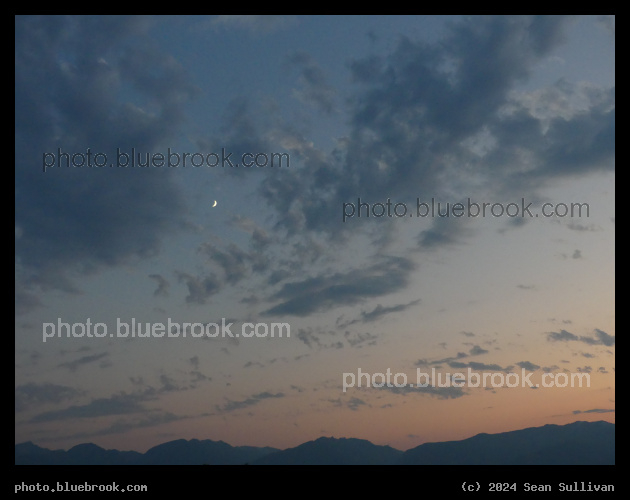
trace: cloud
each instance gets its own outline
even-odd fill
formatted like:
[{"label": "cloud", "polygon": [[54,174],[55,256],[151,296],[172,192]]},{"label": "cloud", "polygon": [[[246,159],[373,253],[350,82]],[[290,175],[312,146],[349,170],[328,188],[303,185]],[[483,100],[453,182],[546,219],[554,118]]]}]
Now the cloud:
[{"label": "cloud", "polygon": [[304,52],[296,52],[287,57],[288,65],[296,67],[300,69],[300,75],[299,79],[302,87],[300,90],[294,90],[295,95],[302,101],[309,104],[325,113],[330,114],[335,111],[335,105],[336,91],[328,83],[325,73],[322,69],[313,59],[310,55]]},{"label": "cloud", "polygon": [[575,335],[563,329],[559,332],[549,332],[546,338],[550,341],[576,341],[580,339]]},{"label": "cloud", "polygon": [[296,16],[286,15],[218,15],[211,21],[214,26],[223,28],[227,30],[240,29],[247,31],[255,35],[259,35],[268,34],[295,25],[297,21]]},{"label": "cloud", "polygon": [[92,432],[81,432],[63,436],[63,439],[75,440],[114,434],[124,433],[134,429],[148,428],[189,418],[188,416],[179,416],[170,412],[152,411],[145,415],[123,419],[118,419],[108,426]]},{"label": "cloud", "polygon": [[407,258],[390,256],[379,258],[378,262],[366,268],[353,269],[346,272],[341,272],[330,275],[324,275],[286,284],[272,297],[283,302],[263,312],[264,315],[285,315],[306,316],[315,313],[346,305],[353,305],[366,299],[391,293],[405,289],[409,282],[409,273],[415,268],[415,264]]},{"label": "cloud", "polygon": [[233,285],[245,278],[253,272],[261,273],[267,270],[270,262],[267,256],[263,252],[264,248],[269,244],[269,239],[263,231],[255,229],[251,236],[251,242],[252,250],[248,252],[243,250],[231,242],[224,251],[209,243],[205,243],[200,246],[198,251],[204,255],[208,256],[211,262],[216,264],[222,269],[225,281],[229,284]]},{"label": "cloud", "polygon": [[[425,359],[421,359],[415,362],[415,366],[423,366],[440,365],[444,363],[450,364],[448,366],[453,366],[452,362],[456,360],[462,359],[471,356],[476,356],[485,354],[489,352],[489,351],[482,348],[478,345],[474,345],[469,351],[469,353],[459,352],[454,356],[444,358],[431,361]],[[463,366],[467,366],[462,363],[454,363],[455,365],[459,364]]]},{"label": "cloud", "polygon": [[540,368],[540,366],[535,364],[528,361],[520,361],[522,362],[517,362],[516,365],[528,371],[534,372]]},{"label": "cloud", "polygon": [[529,290],[537,288],[534,286],[536,285],[526,285],[520,284],[516,287],[525,290]]},{"label": "cloud", "polygon": [[28,290],[24,284],[20,282],[18,276],[16,276],[15,283],[15,315],[17,316],[22,315],[42,305],[41,301],[36,294]]},{"label": "cloud", "polygon": [[247,272],[247,267],[246,262],[249,258],[249,255],[234,244],[230,244],[226,251],[222,251],[212,244],[206,243],[200,247],[200,251],[208,255],[210,259],[218,264],[222,269],[224,273],[225,279],[229,284],[235,284],[246,276]]},{"label": "cloud", "polygon": [[356,411],[357,411],[358,407],[364,405],[368,404],[366,402],[359,398],[353,397],[348,401],[347,400],[346,404],[351,410]]},{"label": "cloud", "polygon": [[177,385],[175,380],[165,374],[160,374],[159,380],[161,385],[157,392],[174,392],[188,389],[185,387],[181,387]]},{"label": "cloud", "polygon": [[614,38],[615,34],[615,15],[601,15],[603,16],[598,16],[597,21],[602,27],[608,31]]},{"label": "cloud", "polygon": [[359,346],[365,342],[368,342],[367,345],[374,345],[378,336],[368,332],[362,333],[358,333],[353,336],[347,331],[344,336],[351,347]]},{"label": "cloud", "polygon": [[388,314],[405,311],[407,309],[420,303],[420,299],[418,299],[405,304],[399,304],[392,306],[383,307],[380,303],[371,311],[366,312],[362,310],[360,319],[355,319],[338,325],[339,328],[343,328],[360,322],[362,323],[373,322]]},{"label": "cloud", "polygon": [[176,272],[179,282],[184,282],[188,289],[188,294],[186,297],[186,302],[196,304],[205,304],[209,298],[219,292],[221,288],[221,282],[214,274],[204,277],[196,277],[183,272]]},{"label": "cloud", "polygon": [[278,393],[274,394],[269,392],[260,392],[262,393],[255,394],[243,400],[239,401],[234,401],[228,400],[228,402],[222,406],[217,406],[217,410],[221,412],[229,412],[246,408],[257,404],[261,401],[267,399],[282,398],[286,396],[282,393]]},{"label": "cloud", "polygon": [[[557,177],[614,169],[614,89],[572,87],[569,83],[552,87],[551,96],[533,96],[515,90],[551,52],[564,41],[564,31],[571,18],[559,16],[474,16],[450,25],[442,42],[430,45],[403,37],[389,54],[350,61],[349,66],[357,90],[348,104],[350,130],[329,154],[317,149],[290,126],[278,127],[271,135],[291,152],[305,168],[262,180],[260,193],[275,212],[276,230],[284,229],[290,237],[309,232],[328,236],[331,242],[344,241],[350,234],[391,221],[387,218],[355,218],[340,225],[339,208],[349,201],[384,202],[386,197],[410,203],[420,199],[458,197],[483,183],[494,194],[537,189]],[[431,227],[418,234],[419,249],[427,250],[462,243],[472,230],[463,219],[443,217],[433,219]],[[574,106],[566,96],[580,92],[585,105]],[[568,101],[566,106],[552,107],[541,100]],[[303,55],[294,57],[306,64],[311,60]],[[540,116],[539,109],[547,110],[546,116]]]},{"label": "cloud", "polygon": [[107,398],[94,399],[90,403],[83,405],[74,405],[65,409],[45,412],[35,415],[30,422],[48,422],[80,418],[94,418],[104,416],[118,415],[136,413],[143,413],[148,410],[140,403],[148,398],[148,395],[144,393],[132,394],[121,393]]},{"label": "cloud", "polygon": [[479,371],[510,372],[513,367],[511,366],[506,367],[502,367],[496,364],[489,364],[477,362],[470,362],[466,363],[454,361],[451,361],[447,363],[452,368],[470,368],[473,370]]},{"label": "cloud", "polygon": [[611,346],[615,344],[615,337],[610,335],[603,331],[599,329],[595,329],[595,332],[597,337],[601,343],[602,344],[606,346]]},{"label": "cloud", "polygon": [[249,218],[236,214],[230,219],[229,224],[237,228],[250,234],[252,246],[256,251],[261,251],[272,243],[273,239],[266,231]]},{"label": "cloud", "polygon": [[32,407],[50,403],[55,404],[74,399],[82,395],[83,391],[67,386],[49,383],[35,383],[31,382],[15,387],[15,411],[20,412],[24,411]]},{"label": "cloud", "polygon": [[298,331],[297,338],[309,347],[311,347],[315,344],[319,345],[320,344],[318,336],[314,334],[314,330],[311,328],[300,328]]},{"label": "cloud", "polygon": [[598,413],[614,413],[616,409],[591,409],[587,410],[575,410],[571,413],[575,414],[579,414]]},{"label": "cloud", "polygon": [[381,389],[400,395],[415,394],[428,395],[433,396],[439,399],[456,399],[466,395],[462,388],[453,386],[445,387],[436,387],[428,384],[426,387],[411,386],[397,387],[391,383],[391,387],[384,385]]},{"label": "cloud", "polygon": [[154,296],[159,296],[168,297],[168,291],[170,284],[165,278],[158,274],[152,274],[148,276],[157,282],[157,288],[154,293]]},{"label": "cloud", "polygon": [[591,345],[598,345],[613,346],[615,343],[615,337],[610,335],[603,331],[595,328],[595,338],[584,336],[578,336],[562,329],[560,332],[549,332],[547,335],[547,340],[552,342],[565,341],[579,341]]},{"label": "cloud", "polygon": [[58,367],[66,368],[73,372],[77,370],[81,366],[101,360],[109,355],[108,351],[103,353],[91,355],[84,356],[72,361],[68,362],[60,363]]},{"label": "cloud", "polygon": [[586,225],[574,222],[571,222],[565,226],[569,229],[576,231],[585,232],[589,232],[602,231],[601,227],[594,224]]},{"label": "cloud", "polygon": [[[79,287],[69,278],[69,272],[86,274],[157,254],[164,236],[180,229],[184,223],[185,203],[179,189],[171,177],[155,169],[148,174],[141,169],[59,167],[42,172],[37,166],[44,153],[88,153],[106,153],[110,163],[115,161],[117,148],[123,151],[153,152],[174,136],[183,118],[183,107],[197,92],[185,70],[171,57],[148,43],[134,47],[125,42],[131,37],[147,41],[148,18],[131,16],[17,16],[15,20],[15,117],[15,223],[20,235],[15,242],[16,276],[24,299],[18,311],[37,305],[31,296],[49,288],[76,293]],[[123,97],[125,87],[133,88],[138,102]]]},{"label": "cloud", "polygon": [[448,245],[449,246],[458,244],[463,242],[463,238],[470,234],[470,229],[466,227],[467,223],[464,219],[436,218],[430,228],[421,232],[418,238],[420,247],[426,249],[431,249]]},{"label": "cloud", "polygon": [[470,350],[470,355],[479,355],[488,353],[489,351],[484,349],[477,345],[474,345]]}]

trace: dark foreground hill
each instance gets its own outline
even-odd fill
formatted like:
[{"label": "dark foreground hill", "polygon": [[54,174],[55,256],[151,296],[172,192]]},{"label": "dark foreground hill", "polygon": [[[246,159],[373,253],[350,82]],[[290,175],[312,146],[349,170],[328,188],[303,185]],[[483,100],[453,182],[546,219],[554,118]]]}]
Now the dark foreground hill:
[{"label": "dark foreground hill", "polygon": [[439,465],[445,464],[450,465],[602,465],[615,463],[615,425],[601,420],[600,422],[577,422],[563,426],[551,425],[496,434],[482,434],[460,441],[436,443],[426,443],[405,452],[402,458],[402,464],[426,465],[430,464]]},{"label": "dark foreground hill", "polygon": [[367,440],[348,438],[330,438],[322,437],[316,440],[304,443],[296,447],[270,454],[254,462],[253,465],[317,465],[321,464],[330,465],[391,465],[399,463],[404,452],[387,446],[376,445]]},{"label": "dark foreground hill", "polygon": [[188,441],[181,439],[158,445],[150,449],[144,454],[133,451],[106,450],[92,443],[78,445],[66,451],[60,450],[50,450],[37,446],[29,442],[15,445],[15,465],[198,465],[202,464],[213,465],[235,465],[248,463],[279,450],[267,447],[262,448],[245,446],[235,447],[221,441],[201,440],[193,439]]},{"label": "dark foreground hill", "polygon": [[176,440],[153,447],[145,453],[130,451],[107,450],[90,443],[78,445],[67,451],[45,449],[28,442],[15,445],[15,465],[200,465],[241,464],[264,465],[385,465],[405,464],[410,465],[606,465],[615,463],[615,424],[600,422],[576,422],[565,425],[549,425],[496,434],[479,434],[466,440],[424,444],[404,452],[390,447],[377,445],[363,439],[323,437],[285,450],[244,446],[234,447],[221,441],[201,440]]}]

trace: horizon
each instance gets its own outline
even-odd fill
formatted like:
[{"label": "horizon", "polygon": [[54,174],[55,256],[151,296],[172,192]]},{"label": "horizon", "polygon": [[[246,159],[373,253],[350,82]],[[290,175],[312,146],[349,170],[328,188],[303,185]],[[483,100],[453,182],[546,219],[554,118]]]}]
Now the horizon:
[{"label": "horizon", "polygon": [[[401,449],[393,447],[387,444],[377,444],[365,439],[353,437],[333,436],[323,436],[283,449],[270,446],[262,446],[259,448],[271,448],[279,451],[283,451],[301,446],[301,445],[321,440],[333,440],[337,441],[344,440],[353,440],[366,441],[376,446],[384,446],[389,447],[397,451],[405,452],[426,444],[450,443],[463,441],[469,439],[482,435],[495,435],[528,430],[533,429],[538,429],[539,427],[527,427],[529,428],[516,429],[512,431],[506,431],[492,434],[486,433],[481,433],[470,436],[460,440],[450,441],[430,442],[422,443],[409,449]],[[200,439],[195,438],[187,439],[181,438],[165,441],[145,450],[104,448],[94,443],[90,442],[79,443],[67,449],[53,449],[38,445],[31,441],[27,441],[15,444],[15,446],[27,444],[31,444],[52,451],[68,451],[76,446],[91,445],[97,446],[106,451],[114,450],[124,452],[129,451],[143,454],[156,447],[174,442],[183,441],[189,443],[194,441],[199,442],[209,441],[215,443],[221,443],[226,444],[232,447],[237,447],[222,440]],[[553,424],[545,424],[541,427],[554,426],[559,427],[582,423],[604,423],[614,425],[616,424],[603,420],[588,421],[582,420],[578,420],[563,425]],[[249,445],[240,445],[244,447]]]},{"label": "horizon", "polygon": [[428,442],[442,442],[579,420],[615,422],[615,16],[15,16],[15,440],[57,450],[89,442],[106,449],[145,450],[176,438],[285,449],[331,434],[406,450]]}]

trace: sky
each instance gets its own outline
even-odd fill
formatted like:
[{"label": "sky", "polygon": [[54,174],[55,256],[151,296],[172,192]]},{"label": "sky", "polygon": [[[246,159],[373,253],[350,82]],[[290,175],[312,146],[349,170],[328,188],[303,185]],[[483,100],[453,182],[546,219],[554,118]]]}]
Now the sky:
[{"label": "sky", "polygon": [[[89,441],[106,448],[142,451],[171,439],[210,439],[235,445],[290,447],[324,436],[359,438],[405,450],[421,444],[579,420],[614,422],[615,412],[615,210],[615,16],[240,16],[17,16],[15,20],[15,440],[58,450]],[[486,384],[463,383],[455,373],[487,375]],[[589,386],[565,383],[583,377]]]}]

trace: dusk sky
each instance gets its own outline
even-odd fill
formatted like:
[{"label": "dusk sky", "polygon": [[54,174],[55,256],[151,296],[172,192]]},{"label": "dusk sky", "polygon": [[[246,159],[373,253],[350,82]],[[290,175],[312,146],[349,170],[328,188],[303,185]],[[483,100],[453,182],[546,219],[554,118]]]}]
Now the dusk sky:
[{"label": "dusk sky", "polygon": [[[615,16],[285,16],[129,17],[27,16],[15,18],[15,441],[62,449],[89,441],[106,448],[141,451],[177,438],[222,440],[230,444],[289,448],[322,436],[361,438],[405,450],[423,443],[581,420],[615,420]],[[469,371],[480,373],[530,375],[531,383],[588,373],[591,387],[437,387],[437,378]],[[360,372],[405,374],[409,383],[434,369],[436,376],[428,387],[343,387]],[[133,320],[143,325],[197,323],[178,336],[118,337],[119,325]],[[186,166],[118,167],[117,151],[130,155],[133,148],[143,161],[188,153]],[[432,201],[452,210],[449,216],[417,216]],[[77,336],[88,321],[106,328],[106,336]],[[86,160],[89,147],[92,162],[107,159],[105,166],[67,166],[66,158]],[[261,336],[276,323],[288,325],[290,336]],[[488,204],[485,216],[467,216],[469,203]],[[257,324],[258,336],[237,336],[245,323]],[[231,336],[214,329],[232,323]]]}]

